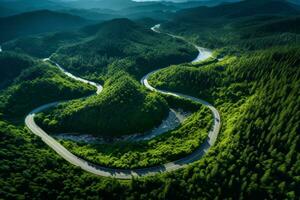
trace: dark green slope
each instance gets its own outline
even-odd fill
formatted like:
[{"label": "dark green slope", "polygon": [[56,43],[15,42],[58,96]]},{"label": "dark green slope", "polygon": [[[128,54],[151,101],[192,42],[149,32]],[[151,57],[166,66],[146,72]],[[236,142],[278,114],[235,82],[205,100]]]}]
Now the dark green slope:
[{"label": "dark green slope", "polygon": [[120,16],[118,12],[110,11],[111,10],[106,11],[106,10],[89,9],[83,9],[77,8],[79,9],[64,9],[60,11],[66,13],[73,15],[79,16],[86,19],[93,20],[97,21],[98,22],[109,20],[116,18],[120,18]]},{"label": "dark green slope", "polygon": [[141,26],[134,22],[127,19],[116,19],[97,25],[95,25],[82,29],[83,33],[88,35],[87,38],[74,45],[60,48],[52,57],[52,58],[60,63],[72,72],[83,75],[90,74],[101,74],[104,70],[111,69],[120,68],[136,76],[141,76],[152,69],[159,67],[165,66],[172,63],[178,63],[192,60],[197,54],[196,50],[191,46],[180,40],[173,39],[165,35],[156,34],[148,28]]},{"label": "dark green slope", "polygon": [[15,14],[20,14],[20,13],[33,11],[45,9],[56,10],[64,8],[63,4],[62,6],[61,3],[62,2],[51,0],[8,0],[0,0],[0,5],[6,8],[7,9],[13,10]]},{"label": "dark green slope", "polygon": [[1,5],[0,8],[0,17],[4,17],[16,14],[17,12],[11,8],[7,8],[7,7]]},{"label": "dark green slope", "polygon": [[1,53],[0,56],[0,82],[0,90],[4,88],[13,82],[14,79],[20,75],[22,71],[32,66],[34,61],[30,58],[26,56],[13,53]]},{"label": "dark green slope", "polygon": [[84,38],[84,36],[80,33],[72,31],[63,31],[65,32],[46,33],[48,34],[37,36],[32,36],[24,37],[7,42],[5,42],[2,46],[3,49],[27,54],[36,57],[40,58],[44,58],[48,57],[60,47],[66,45],[73,43],[75,43]]},{"label": "dark green slope", "polygon": [[78,28],[89,23],[88,21],[80,17],[62,13],[46,10],[37,11],[25,13],[8,17],[0,18],[0,27],[3,27],[0,33],[0,41],[1,43],[18,37],[42,33],[59,31],[68,30]]},{"label": "dark green slope", "polygon": [[192,16],[197,19],[206,18],[216,18],[220,17],[231,18],[243,17],[257,15],[270,15],[268,14],[277,15],[292,15],[299,14],[299,11],[287,2],[283,0],[247,0],[236,3],[219,5],[215,7],[201,7],[188,9],[180,11],[176,16],[176,18],[182,20],[186,19],[190,21]]}]

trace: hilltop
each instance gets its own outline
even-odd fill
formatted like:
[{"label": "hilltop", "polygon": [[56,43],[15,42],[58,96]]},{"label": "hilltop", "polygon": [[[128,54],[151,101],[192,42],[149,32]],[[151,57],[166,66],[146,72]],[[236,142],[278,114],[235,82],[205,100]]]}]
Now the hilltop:
[{"label": "hilltop", "polygon": [[89,21],[74,15],[46,10],[41,10],[37,11],[29,12],[7,17],[0,18],[0,26],[5,28],[0,33],[0,42],[2,43],[9,40],[14,39],[18,37],[23,37],[28,35],[44,33],[49,32],[54,32],[75,29],[90,23]]}]

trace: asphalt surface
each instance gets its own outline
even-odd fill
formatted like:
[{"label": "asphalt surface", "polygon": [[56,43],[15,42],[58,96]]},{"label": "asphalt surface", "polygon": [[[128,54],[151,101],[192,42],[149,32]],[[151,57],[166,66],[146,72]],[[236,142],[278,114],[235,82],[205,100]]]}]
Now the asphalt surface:
[{"label": "asphalt surface", "polygon": [[[78,157],[70,152],[57,141],[38,126],[35,122],[34,118],[37,113],[56,106],[62,102],[55,102],[44,105],[34,110],[26,116],[25,121],[26,126],[36,135],[40,137],[45,143],[62,157],[70,163],[86,171],[100,176],[109,177],[120,179],[130,179],[133,177],[137,177],[153,175],[159,173],[168,172],[176,170],[184,167],[203,157],[204,155],[216,141],[221,127],[221,121],[219,113],[212,105],[205,101],[194,97],[183,94],[161,90],[159,90],[151,86],[148,81],[149,76],[159,71],[160,70],[156,70],[149,73],[142,78],[141,83],[147,88],[152,91],[187,99],[200,103],[208,107],[212,112],[214,118],[214,122],[206,140],[196,151],[189,155],[176,161],[153,167],[138,169],[133,169],[133,170],[109,168],[93,164]],[[55,65],[68,76],[74,79],[94,86],[97,90],[96,94],[100,94],[103,88],[99,84],[77,77],[63,69],[61,66],[49,59],[44,59],[45,62],[50,62]],[[213,54],[208,50],[194,45],[199,52],[199,54],[196,59],[191,62],[198,62],[209,58]],[[160,34],[159,27],[160,25],[157,25],[150,29]],[[185,40],[184,38],[168,34],[169,36]]]}]

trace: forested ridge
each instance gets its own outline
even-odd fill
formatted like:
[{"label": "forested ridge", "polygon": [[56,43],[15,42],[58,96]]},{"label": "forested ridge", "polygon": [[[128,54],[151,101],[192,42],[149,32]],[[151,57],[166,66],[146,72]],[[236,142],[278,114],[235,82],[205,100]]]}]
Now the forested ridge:
[{"label": "forested ridge", "polygon": [[75,100],[72,102],[67,102],[54,109],[38,116],[37,119],[46,129],[53,132],[86,133],[103,136],[110,137],[136,133],[141,133],[148,130],[157,125],[165,118],[168,112],[167,102],[161,97],[154,93],[146,93],[145,89],[140,86],[139,83],[127,74],[123,72],[119,72],[108,79],[104,86],[104,91],[99,95],[90,97],[85,100]]},{"label": "forested ridge", "polygon": [[[34,34],[39,34],[43,33],[60,31],[67,30],[74,30],[90,23],[92,23],[80,17],[64,13],[47,10],[41,10],[29,12],[7,17],[0,17],[0,26],[5,28],[1,31],[0,36],[0,42],[2,43],[11,40],[15,38],[22,37]],[[44,26],[45,23],[48,26]]]},{"label": "forested ridge", "polygon": [[[20,121],[21,117],[15,119],[15,113],[26,113],[39,105],[61,99],[74,99],[91,94],[94,89],[69,79],[54,67],[24,55],[4,52],[0,54],[0,63],[6,63],[13,66],[11,72],[4,64],[0,64],[1,76],[0,135],[0,198],[9,199],[182,199],[299,199],[300,193],[300,107],[300,73],[299,16],[297,7],[282,1],[265,0],[261,1],[249,0],[234,4],[226,4],[211,8],[203,7],[179,11],[172,20],[162,25],[162,30],[184,36],[197,44],[214,49],[214,58],[200,63],[175,65],[159,71],[152,75],[149,81],[155,87],[199,97],[211,103],[220,111],[222,122],[222,129],[216,143],[202,159],[183,169],[153,176],[123,181],[95,176],[69,164],[46,146],[40,139],[29,132]],[[162,112],[166,106],[182,107],[198,111],[177,129],[152,140],[139,143],[122,143],[99,145],[88,145],[64,140],[60,142],[73,153],[90,161],[110,167],[131,168],[150,166],[176,159],[191,152],[203,140],[212,120],[206,109],[174,98],[146,92],[138,83],[138,79],[143,73],[162,66],[158,59],[151,68],[143,61],[136,60],[129,57],[119,59],[120,51],[113,51],[118,58],[104,67],[93,66],[94,56],[84,64],[80,59],[73,63],[84,49],[84,44],[73,44],[80,49],[68,60],[62,57],[72,47],[63,47],[57,51],[58,45],[48,52],[64,52],[53,56],[74,72],[104,83],[104,88],[110,88],[98,96],[89,97],[83,101],[75,100],[45,113],[43,117],[53,117],[74,112],[79,108],[107,105],[114,99],[120,105],[124,97],[129,106],[145,105],[161,107]],[[51,83],[51,93],[39,86],[39,82],[47,85]],[[99,27],[90,27],[86,34],[99,30]],[[175,46],[182,46],[172,39],[163,38],[165,42],[175,42]],[[140,99],[141,104],[132,103],[127,97],[136,100]],[[111,118],[108,110],[104,120],[116,120]],[[63,39],[61,44],[73,43],[70,36],[67,42]],[[38,97],[33,105],[28,101]],[[8,98],[18,102],[9,104]],[[139,47],[129,52],[140,52]],[[24,108],[16,108],[15,105],[24,105]],[[190,50],[184,50],[184,55],[188,55]],[[182,61],[192,60],[184,56]],[[105,52],[106,48],[95,49]],[[148,113],[149,117],[158,113]],[[163,52],[161,59],[168,54]],[[96,52],[87,52],[90,56]],[[32,94],[25,84],[30,86]],[[161,36],[153,34],[153,38]],[[150,101],[145,99],[151,95]],[[84,68],[87,64],[92,67]]]},{"label": "forested ridge", "polygon": [[53,101],[71,99],[77,97],[82,97],[90,94],[95,90],[90,86],[81,84],[69,78],[61,72],[55,67],[23,55],[10,52],[4,52],[0,54],[0,64],[1,78],[3,87],[0,94],[0,113],[6,118],[16,119],[19,120],[34,108]]},{"label": "forested ridge", "polygon": [[158,94],[146,94],[146,90],[138,83],[137,79],[152,69],[172,63],[177,63],[187,59],[191,59],[194,55],[195,49],[191,46],[180,40],[173,39],[168,36],[155,34],[149,29],[127,19],[116,19],[110,21],[82,28],[81,33],[89,37],[76,44],[60,48],[51,58],[72,72],[85,76],[100,83],[105,82],[104,87],[104,91],[101,95],[90,97],[84,101],[80,100],[65,103],[48,115],[44,115],[37,118],[39,122],[47,130],[52,132],[85,133],[109,137],[137,133],[142,133],[151,129],[160,124],[167,114],[167,103]]},{"label": "forested ridge", "polygon": [[299,19],[300,11],[299,7],[288,3],[284,0],[266,0],[262,1],[250,0],[246,0],[238,3],[216,6],[218,7],[201,7],[184,10],[180,12],[171,20],[168,23],[162,24],[162,28],[166,30],[186,37],[198,44],[207,48],[219,49],[226,54],[234,53],[239,53],[242,51],[249,51],[268,48],[276,45],[278,46],[299,43]]},{"label": "forested ridge", "polygon": [[51,33],[44,36],[32,36],[23,38],[5,43],[2,48],[28,54],[33,56],[42,58],[51,56],[52,59],[59,63],[72,73],[97,81],[102,81],[105,74],[110,70],[124,70],[136,77],[140,77],[150,70],[160,67],[167,66],[171,64],[181,63],[187,60],[191,60],[197,55],[197,51],[190,45],[178,39],[173,39],[168,36],[155,34],[150,29],[128,19],[116,19],[82,28],[76,32],[65,32]]},{"label": "forested ridge", "polygon": [[[159,85],[165,89],[172,90],[177,82],[184,83],[186,88],[178,86],[178,91],[189,91],[200,96],[213,99],[223,118],[223,133],[221,133],[220,144],[216,146],[215,151],[216,160],[208,165],[213,167],[213,174],[208,173],[203,178],[208,176],[225,181],[219,186],[221,190],[218,195],[224,197],[233,195],[237,197],[241,195],[250,198],[256,196],[267,198],[297,198],[299,189],[299,135],[299,76],[299,46],[286,48],[276,48],[258,52],[238,58],[228,58],[221,62],[197,69],[181,66],[182,70],[179,74],[175,67],[167,69],[160,74],[158,73],[152,77],[151,83]],[[218,81],[213,81],[207,84],[200,79],[204,72],[212,81],[216,73],[221,74]],[[194,84],[201,84],[210,95],[202,95],[203,90],[193,87]],[[164,85],[158,84],[161,82],[168,83]],[[237,189],[240,193],[236,194]]]},{"label": "forested ridge", "polygon": [[110,69],[120,70],[124,70],[133,75],[140,77],[147,72],[160,66],[166,66],[173,63],[180,63],[190,59],[193,59],[197,54],[196,50],[190,45],[180,40],[173,39],[164,35],[157,35],[148,28],[141,26],[134,22],[127,19],[116,19],[111,21],[96,25],[84,28],[83,31],[87,34],[91,35],[91,37],[78,44],[58,49],[52,57],[53,59],[67,67],[67,69],[80,75],[91,74],[100,75]]}]

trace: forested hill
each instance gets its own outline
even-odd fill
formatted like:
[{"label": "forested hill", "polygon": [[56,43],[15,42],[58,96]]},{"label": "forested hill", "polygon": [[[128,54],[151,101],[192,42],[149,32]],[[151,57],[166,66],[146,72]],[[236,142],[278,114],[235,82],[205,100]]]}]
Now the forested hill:
[{"label": "forested hill", "polygon": [[138,23],[125,18],[121,18],[85,27],[77,31],[72,31],[48,34],[44,36],[32,36],[20,39],[3,44],[3,49],[12,50],[42,58],[50,56],[65,67],[70,71],[76,74],[85,75],[95,75],[104,74],[108,68],[120,68],[136,76],[140,76],[155,68],[188,61],[193,59],[197,55],[197,51],[193,46],[186,43],[181,40],[175,39],[162,34],[156,34],[147,27],[143,26]]},{"label": "forested hill", "polygon": [[[182,65],[170,67],[159,72],[150,78],[150,83],[155,86],[170,91],[175,91],[201,97],[210,101],[218,108],[222,117],[222,128],[218,143],[210,154],[196,165],[183,173],[181,178],[177,177],[173,179],[171,188],[179,190],[177,182],[183,179],[187,182],[186,187],[192,188],[187,192],[183,190],[173,193],[169,193],[170,197],[177,198],[189,195],[208,199],[217,196],[221,199],[298,199],[300,182],[299,153],[299,57],[300,50],[299,39],[299,16],[292,5],[284,1],[246,1],[239,3],[211,8],[199,8],[207,10],[215,10],[216,17],[200,18],[204,13],[196,12],[192,9],[190,13],[185,11],[184,16],[196,16],[183,18],[181,14],[171,22],[162,27],[169,31],[176,32],[186,36],[204,46],[215,48],[215,55],[221,59],[215,59],[195,65]],[[221,8],[237,8],[225,10]],[[261,13],[257,10],[266,10]],[[190,174],[187,179],[185,174]]]},{"label": "forested hill", "polygon": [[70,99],[85,96],[93,93],[94,88],[90,86],[82,84],[69,78],[58,69],[55,67],[21,54],[17,54],[12,52],[1,52],[0,57],[0,120],[3,116],[6,119],[16,119],[23,122],[23,117],[33,109],[46,103],[53,101]]},{"label": "forested hill", "polygon": [[[194,48],[178,40],[162,34],[155,33],[127,19],[118,19],[72,31],[21,38],[3,45],[4,50],[0,56],[0,199],[177,199],[285,199],[298,200],[300,195],[300,89],[300,19],[297,6],[286,1],[264,0],[250,0],[211,8],[201,7],[185,10],[174,14],[175,18],[161,25],[162,31],[183,36],[201,46],[213,49],[214,57],[205,61],[191,64],[186,62],[192,59],[197,53]],[[201,98],[211,103],[220,113],[222,126],[216,142],[202,158],[186,167],[177,171],[124,181],[96,176],[68,163],[27,129],[23,125],[24,116],[34,108],[49,102],[82,97],[94,93],[94,88],[69,78],[53,65],[15,52],[8,52],[8,49],[39,57],[49,56],[71,72],[104,85],[104,89],[101,94],[83,99],[69,101],[38,115],[36,121],[43,127],[56,133],[72,131],[106,136],[110,133],[115,136],[143,131],[160,123],[167,113],[167,106],[174,104],[187,107],[186,102],[148,92],[138,81],[141,76],[153,69],[157,69],[172,63],[182,63],[159,70],[147,79],[152,86]],[[199,114],[193,115],[178,129],[141,143],[119,142],[115,145],[107,144],[89,144],[62,139],[62,144],[69,150],[82,158],[106,166],[125,168],[145,167],[181,158],[202,144],[210,128],[211,115],[206,115],[203,109]]]},{"label": "forested hill", "polygon": [[230,52],[228,48],[226,54],[238,51],[243,50],[247,51],[250,50],[264,49],[271,46],[282,45],[287,45],[299,41],[298,29],[300,12],[294,4],[289,3],[286,1],[273,0],[259,1],[250,0],[237,3],[217,6],[212,8],[202,7],[185,10],[179,13],[171,20],[162,26],[163,29],[183,35],[206,47],[214,49],[218,48],[222,48],[230,46]]},{"label": "forested hill", "polygon": [[117,68],[124,70],[136,76],[141,76],[152,69],[170,64],[184,62],[191,60],[197,55],[197,51],[193,46],[186,43],[181,40],[171,38],[168,36],[161,34],[157,34],[147,28],[127,19],[115,19],[101,24],[95,25],[82,29],[82,32],[88,35],[79,42],[73,45],[64,46],[58,49],[52,57],[52,58],[60,63],[68,69],[73,72],[84,75],[89,74],[101,74],[104,70]]},{"label": "forested hill", "polygon": [[2,27],[0,34],[0,41],[1,43],[18,37],[41,33],[58,31],[69,30],[80,27],[86,25],[90,23],[89,21],[84,19],[77,16],[72,15],[63,13],[46,10],[38,10],[40,11],[35,11],[16,15],[7,17],[0,18],[0,27]]},{"label": "forested hill", "polygon": [[159,125],[168,112],[167,103],[163,98],[155,94],[147,93],[146,91],[140,84],[127,74],[121,73],[116,73],[107,80],[104,86],[104,89],[101,95],[91,97],[85,100],[86,101],[79,100],[66,103],[59,106],[54,110],[42,115],[37,118],[38,122],[47,130],[49,130],[55,133],[63,132],[70,133],[86,133],[101,136],[111,137],[135,133],[141,133]]},{"label": "forested hill", "polygon": [[190,19],[213,18],[221,17],[230,18],[243,17],[257,15],[291,15],[300,14],[299,10],[293,5],[284,0],[263,0],[259,1],[255,0],[246,0],[240,2],[229,4],[224,4],[214,7],[200,7],[183,10],[178,13],[175,17],[182,20],[186,19],[190,22]]}]

